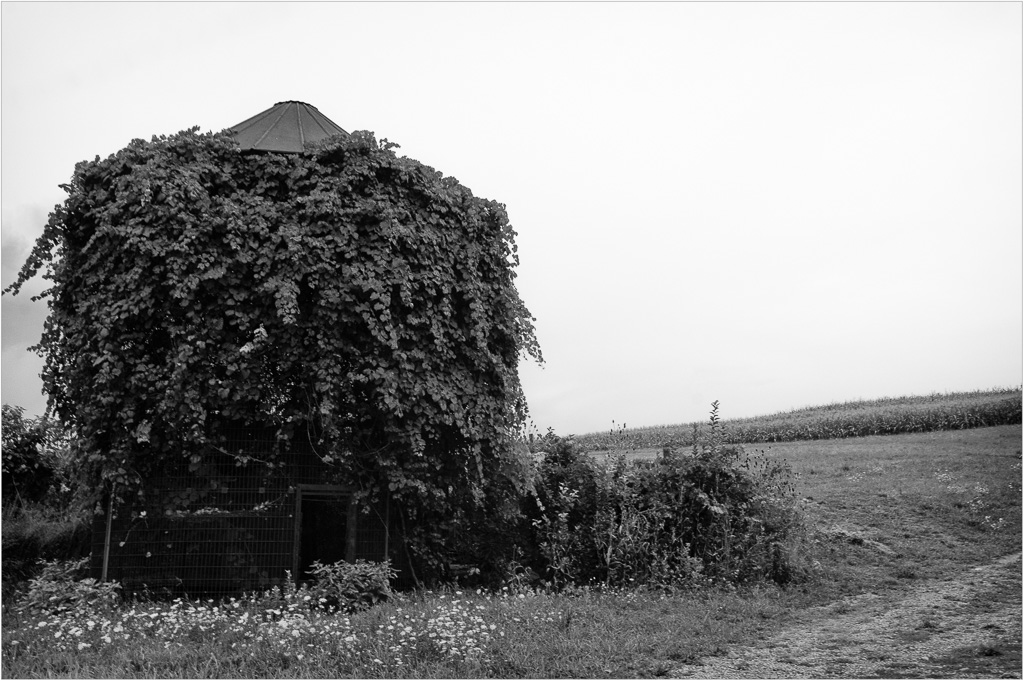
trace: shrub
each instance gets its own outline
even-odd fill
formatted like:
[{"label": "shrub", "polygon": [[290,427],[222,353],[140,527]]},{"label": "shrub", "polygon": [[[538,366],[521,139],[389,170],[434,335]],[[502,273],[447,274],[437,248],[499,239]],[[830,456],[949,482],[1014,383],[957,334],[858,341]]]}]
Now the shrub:
[{"label": "shrub", "polygon": [[59,423],[42,418],[34,419],[25,418],[23,408],[4,404],[2,410],[3,421],[2,454],[3,485],[2,558],[3,601],[5,606],[15,593],[24,589],[26,580],[38,573],[42,560],[73,560],[89,553],[89,513],[77,499],[78,483],[77,467],[69,457],[69,435]]},{"label": "shrub", "polygon": [[572,438],[559,438],[550,430],[541,443],[545,454],[538,467],[534,497],[525,499],[526,513],[534,529],[532,545],[524,551],[539,573],[544,574],[550,582],[558,586],[602,578],[594,561],[587,559],[588,550],[587,539],[578,532],[579,528],[592,527],[597,505],[597,472],[593,460],[580,452]]},{"label": "shrub", "polygon": [[725,446],[726,436],[719,420],[715,402],[708,431],[696,429],[693,450],[689,456],[667,447],[658,460],[627,462],[623,455],[600,464],[582,454],[571,439],[546,438],[546,456],[539,469],[536,501],[532,509],[538,569],[554,587],[596,580],[612,586],[635,584],[669,587],[711,580],[732,583],[769,579],[783,584],[794,577],[786,543],[800,522],[788,464],[769,460],[761,454],[748,456],[741,446]]},{"label": "shrub", "polygon": [[393,594],[390,583],[397,575],[389,561],[375,562],[358,560],[353,563],[342,561],[325,565],[315,560],[310,569],[316,579],[308,588],[313,602],[325,608],[333,608],[349,613],[361,611],[388,600]]},{"label": "shrub", "polygon": [[4,505],[2,527],[2,591],[0,595],[5,613],[12,601],[28,588],[27,580],[39,573],[40,567],[47,560],[71,560],[81,558],[89,554],[91,536],[89,523],[84,517],[52,518],[49,512],[35,503],[27,506]]},{"label": "shrub", "polygon": [[18,612],[34,615],[46,615],[58,613],[96,613],[109,610],[117,605],[120,586],[114,582],[100,582],[92,578],[83,578],[89,558],[83,558],[75,561],[62,561],[58,560],[44,562],[39,575],[30,580],[28,592],[16,608]]},{"label": "shrub", "polygon": [[677,528],[665,520],[672,515],[671,498],[653,493],[643,482],[652,470],[636,464],[628,465],[624,456],[619,456],[598,469],[598,493],[593,538],[606,585],[621,585],[638,583],[656,586],[667,586],[694,581],[700,577],[702,566],[691,554],[691,545]]},{"label": "shrub", "polygon": [[43,417],[34,419],[24,417],[24,408],[5,404],[3,408],[2,467],[2,483],[3,505],[6,514],[23,511],[31,515],[45,517],[49,520],[71,520],[82,516],[85,504],[80,497],[80,465],[71,455],[71,433],[60,422]]},{"label": "shrub", "polygon": [[5,505],[13,503],[21,504],[42,499],[50,489],[55,473],[52,463],[44,459],[44,447],[46,436],[45,424],[38,420],[24,418],[23,408],[4,404],[2,408],[2,492]]}]

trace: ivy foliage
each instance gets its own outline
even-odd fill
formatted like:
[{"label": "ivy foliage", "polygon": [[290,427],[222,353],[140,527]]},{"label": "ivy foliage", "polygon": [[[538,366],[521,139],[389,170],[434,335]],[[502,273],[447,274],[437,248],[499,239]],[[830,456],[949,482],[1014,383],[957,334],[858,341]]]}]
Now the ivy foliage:
[{"label": "ivy foliage", "polygon": [[454,517],[451,509],[500,507],[526,483],[512,443],[527,414],[517,370],[520,356],[542,360],[531,316],[515,289],[516,237],[502,204],[478,198],[454,179],[392,151],[396,146],[365,132],[331,138],[296,155],[242,153],[229,133],[202,134],[196,129],[134,142],[110,157],[77,164],[63,203],[55,208],[11,292],[40,272],[53,283],[44,294],[50,309],[38,351],[46,359],[42,377],[52,411],[76,430],[78,451],[97,490],[107,480],[129,489],[170,462],[186,460],[196,470],[216,442],[218,424],[237,422],[274,426],[283,438],[311,432],[318,455],[360,488],[406,500],[409,514]]}]

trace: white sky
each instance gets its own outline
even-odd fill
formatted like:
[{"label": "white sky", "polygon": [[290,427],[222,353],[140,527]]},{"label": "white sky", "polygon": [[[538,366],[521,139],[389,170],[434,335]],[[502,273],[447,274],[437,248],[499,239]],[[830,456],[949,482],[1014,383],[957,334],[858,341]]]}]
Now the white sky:
[{"label": "white sky", "polygon": [[[369,130],[402,146],[400,151],[507,205],[520,248],[519,289],[536,322],[547,365],[520,367],[536,428],[574,433],[703,419],[716,398],[724,417],[751,416],[831,401],[1021,385],[1022,371],[1022,3],[654,3],[650,4],[10,3],[2,4],[2,281],[10,284],[78,161],[113,153],[132,140],[186,129],[221,130],[285,100],[308,101],[346,130]],[[39,338],[46,307],[23,295],[2,300],[2,400],[41,414],[40,359],[25,350]]]}]

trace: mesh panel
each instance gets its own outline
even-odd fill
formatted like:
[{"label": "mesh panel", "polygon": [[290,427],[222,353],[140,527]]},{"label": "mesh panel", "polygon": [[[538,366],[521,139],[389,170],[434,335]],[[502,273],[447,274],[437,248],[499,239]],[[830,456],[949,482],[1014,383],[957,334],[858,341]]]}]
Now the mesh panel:
[{"label": "mesh panel", "polygon": [[[278,458],[284,463],[272,471],[257,461],[239,465],[238,454],[265,461],[279,444],[272,432],[248,428],[230,430],[220,453],[203,459],[212,463],[197,473],[182,472],[148,480],[141,495],[114,507],[108,545],[106,513],[97,516],[93,530],[92,570],[95,577],[102,577],[105,548],[109,551],[106,577],[120,582],[126,594],[149,592],[156,595],[186,595],[197,597],[233,595],[281,584],[297,570],[302,536],[299,489],[317,488],[320,494],[347,504],[350,491],[343,486],[324,487],[330,470],[305,446],[288,445],[288,454]],[[379,561],[388,557],[388,504],[384,501],[365,512],[352,513],[354,519],[343,540],[352,549],[345,557]],[[306,561],[313,559],[318,545],[332,546],[331,538],[309,533],[341,531],[339,524],[321,516],[318,525],[307,525]],[[332,512],[323,506],[319,515]]]}]

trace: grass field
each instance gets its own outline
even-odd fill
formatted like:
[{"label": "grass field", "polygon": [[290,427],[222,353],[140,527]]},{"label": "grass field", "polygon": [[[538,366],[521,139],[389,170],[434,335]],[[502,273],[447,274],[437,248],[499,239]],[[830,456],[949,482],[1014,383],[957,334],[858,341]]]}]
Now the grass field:
[{"label": "grass field", "polygon": [[[148,604],[76,617],[26,617],[6,612],[3,622],[2,677],[96,677],[453,678],[628,678],[678,675],[680,669],[723,654],[733,646],[753,644],[795,620],[811,606],[842,604],[844,598],[870,593],[889,599],[916,587],[942,582],[971,568],[1021,550],[1021,425],[964,430],[783,443],[763,447],[768,456],[789,461],[804,508],[805,526],[794,553],[810,570],[811,578],[783,589],[772,586],[668,594],[641,590],[603,592],[587,589],[555,594],[511,588],[494,593],[455,590],[409,594],[364,613],[347,617],[309,615],[298,602],[213,604],[209,603]],[[983,631],[977,634],[986,656],[983,676],[1007,670],[1020,678],[1020,644]],[[974,647],[949,656],[947,677],[958,675],[981,659]],[[907,634],[928,636],[926,629]]]}]

